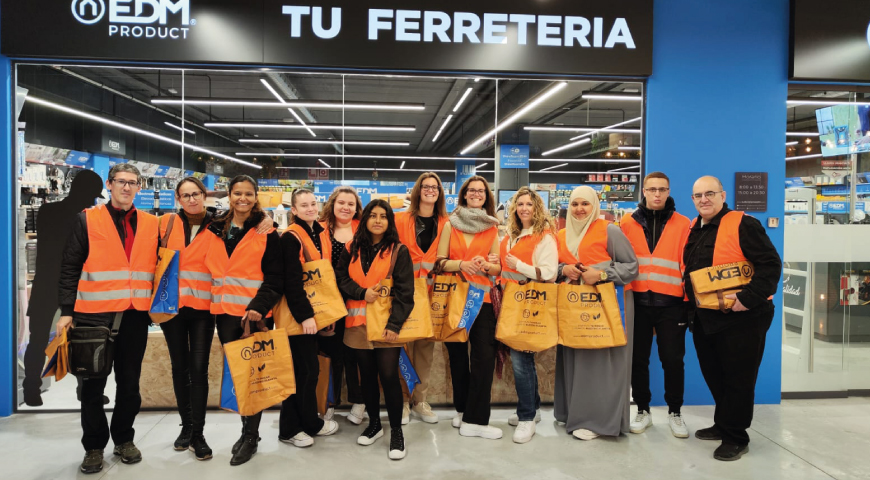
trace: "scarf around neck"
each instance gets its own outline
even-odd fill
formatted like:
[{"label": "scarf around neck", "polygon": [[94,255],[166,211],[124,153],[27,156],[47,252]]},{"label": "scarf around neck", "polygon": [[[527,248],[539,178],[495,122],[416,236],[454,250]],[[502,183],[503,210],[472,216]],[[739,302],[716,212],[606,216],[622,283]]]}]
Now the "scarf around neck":
[{"label": "scarf around neck", "polygon": [[475,234],[485,231],[500,223],[495,217],[490,216],[481,208],[457,207],[451,214],[449,218],[452,227],[464,233]]}]

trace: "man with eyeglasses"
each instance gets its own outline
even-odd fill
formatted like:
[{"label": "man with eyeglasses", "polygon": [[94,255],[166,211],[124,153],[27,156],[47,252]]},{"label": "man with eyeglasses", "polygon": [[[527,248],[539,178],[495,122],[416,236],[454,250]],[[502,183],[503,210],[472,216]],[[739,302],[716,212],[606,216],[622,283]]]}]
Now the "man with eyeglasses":
[{"label": "man with eyeglasses", "polygon": [[87,209],[79,214],[64,250],[59,288],[60,319],[57,326],[58,334],[67,327],[90,326],[114,327],[116,316],[120,315],[117,335],[114,339],[114,374],[117,387],[115,405],[110,427],[103,406],[103,395],[107,382],[107,378],[84,378],[81,402],[82,441],[86,454],[80,468],[83,473],[96,473],[102,470],[104,449],[111,437],[115,445],[113,452],[125,464],[136,463],[142,460],[141,451],[133,444],[134,434],[133,424],[141,405],[139,385],[142,363],[146,349],[152,288],[157,259],[158,235],[158,219],[154,216],[137,210],[133,204],[141,179],[139,171],[134,165],[120,163],[110,169],[106,186],[111,192],[110,202]]},{"label": "man with eyeglasses", "polygon": [[[778,253],[758,220],[741,212],[730,210],[725,202],[727,194],[718,178],[704,175],[694,183],[692,197],[699,216],[693,221],[684,253],[684,286],[691,305],[689,318],[693,325],[693,338],[702,373],[715,401],[714,426],[695,431],[696,438],[703,440],[718,440],[722,442],[714,453],[714,459],[726,461],[738,460],[748,450],[749,437],[747,432],[753,417],[755,385],[764,350],[766,335],[774,315],[774,306],[771,299],[776,290],[781,274],[782,264]],[[690,278],[691,272],[717,265],[723,265],[743,261],[751,262],[754,272],[751,279],[737,295],[725,295],[735,303],[729,312],[696,306],[694,291]]]},{"label": "man with eyeglasses", "polygon": [[672,434],[679,438],[688,438],[688,431],[681,415],[684,387],[685,332],[687,328],[686,305],[682,283],[681,260],[689,229],[689,219],[675,211],[675,201],[669,195],[669,178],[663,172],[652,172],[643,179],[643,198],[634,213],[622,221],[621,228],[631,243],[638,259],[639,275],[631,285],[635,301],[635,328],[634,332],[631,382],[633,399],[637,407],[637,413],[630,425],[631,433],[642,433],[653,424],[650,409],[649,365],[653,336],[657,341],[659,357],[664,371],[665,400],[668,405],[668,423]]}]

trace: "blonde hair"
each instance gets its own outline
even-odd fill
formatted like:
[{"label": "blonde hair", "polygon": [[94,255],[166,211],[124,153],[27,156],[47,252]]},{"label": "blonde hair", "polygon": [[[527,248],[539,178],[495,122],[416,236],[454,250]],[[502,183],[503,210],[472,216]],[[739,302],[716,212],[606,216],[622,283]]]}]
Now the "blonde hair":
[{"label": "blonde hair", "polygon": [[523,228],[522,223],[516,212],[518,199],[524,196],[529,195],[534,207],[534,214],[532,220],[532,231],[533,235],[540,236],[548,232],[551,233],[555,231],[555,224],[549,215],[548,211],[540,195],[535,191],[526,186],[520,188],[512,198],[510,204],[508,216],[509,221],[508,226],[508,232],[512,238],[518,238]]}]

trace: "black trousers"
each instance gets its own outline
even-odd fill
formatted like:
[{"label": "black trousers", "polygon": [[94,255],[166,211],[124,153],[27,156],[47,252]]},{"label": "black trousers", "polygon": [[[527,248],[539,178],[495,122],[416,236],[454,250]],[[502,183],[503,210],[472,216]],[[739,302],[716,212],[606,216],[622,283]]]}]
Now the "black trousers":
[{"label": "black trousers", "polygon": [[[41,374],[45,364],[45,351],[51,331],[53,319],[58,308],[56,301],[41,303],[37,302],[29,305],[29,342],[24,356],[25,372],[25,377],[23,381],[23,389],[30,394],[40,394],[42,383]],[[31,293],[31,299],[36,300],[37,296]]]},{"label": "black trousers", "polygon": [[321,352],[330,357],[333,380],[333,395],[334,401],[332,406],[341,405],[342,379],[343,373],[346,378],[347,388],[347,401],[352,404],[361,404],[365,403],[361,388],[360,379],[355,350],[345,345],[343,341],[345,326],[345,318],[335,323],[335,334],[331,336],[317,336],[318,345]]},{"label": "black trousers", "polygon": [[89,379],[83,381],[81,406],[82,444],[86,450],[103,449],[107,446],[110,436],[116,446],[133,440],[135,432],[133,426],[136,417],[140,410],[141,400],[139,385],[142,363],[147,344],[148,328],[151,322],[147,312],[128,310],[123,315],[118,334],[115,338],[113,368],[116,385],[115,404],[110,427],[105,413],[103,399],[107,378]]},{"label": "black trousers", "polygon": [[357,357],[366,409],[371,422],[380,422],[380,392],[378,380],[383,391],[391,428],[401,428],[403,404],[403,399],[399,373],[399,365],[400,347],[388,347],[369,350],[358,349],[354,350]]},{"label": "black trousers", "polygon": [[279,438],[289,439],[302,432],[314,437],[322,428],[325,422],[318,417],[316,391],[319,372],[317,338],[313,335],[297,335],[288,337],[292,354],[296,385],[296,393],[283,401],[279,421]]},{"label": "black trousers", "polygon": [[182,425],[192,425],[194,434],[203,434],[209,389],[208,380],[208,369],[211,346],[215,331],[215,316],[208,311],[198,310],[187,307],[183,307],[175,318],[161,324],[170,357],[174,390]]},{"label": "black trousers", "polygon": [[636,304],[634,319],[634,336],[631,384],[633,398],[639,410],[648,411],[651,400],[649,366],[653,337],[655,336],[658,347],[658,354],[664,371],[665,393],[665,400],[669,407],[669,412],[679,413],[683,403],[684,385],[684,371],[685,337],[687,328],[686,305],[655,307]]},{"label": "black trousers", "polygon": [[738,324],[717,332],[708,334],[704,330],[704,323],[696,317],[694,324],[693,339],[702,373],[715,401],[714,425],[721,433],[723,443],[739,445],[749,444],[749,436],[746,430],[750,427],[753,416],[754,406],[755,386],[765,346],[766,334],[771,325],[774,314],[773,306],[766,307],[757,314],[746,314],[744,319]]},{"label": "black trousers", "polygon": [[445,343],[448,352],[453,390],[453,401],[457,412],[462,413],[464,422],[479,425],[488,425],[491,411],[491,393],[496,357],[496,347],[497,343],[495,339],[496,320],[491,303],[484,303],[469,333],[468,343],[449,342]]}]

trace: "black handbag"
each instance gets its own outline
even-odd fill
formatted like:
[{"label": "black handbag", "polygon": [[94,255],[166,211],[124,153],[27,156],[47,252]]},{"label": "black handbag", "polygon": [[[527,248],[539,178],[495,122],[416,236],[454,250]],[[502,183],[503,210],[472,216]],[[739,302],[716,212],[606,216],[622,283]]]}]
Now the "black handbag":
[{"label": "black handbag", "polygon": [[117,312],[111,328],[103,326],[94,327],[82,326],[69,329],[67,333],[69,353],[69,373],[84,379],[95,378],[106,378],[112,370],[115,342],[115,337],[117,336],[123,312]]}]

